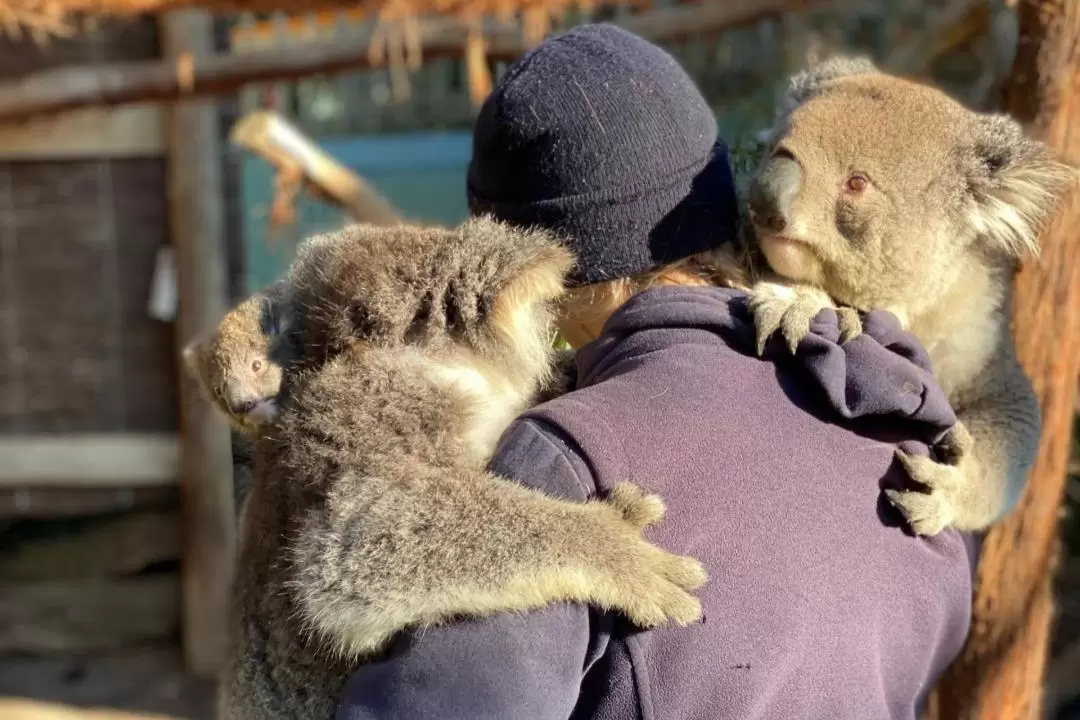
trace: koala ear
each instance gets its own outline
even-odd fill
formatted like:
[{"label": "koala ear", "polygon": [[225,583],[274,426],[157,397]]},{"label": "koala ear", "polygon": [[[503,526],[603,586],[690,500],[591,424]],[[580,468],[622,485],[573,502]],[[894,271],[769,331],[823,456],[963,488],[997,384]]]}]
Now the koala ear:
[{"label": "koala ear", "polygon": [[1038,254],[1038,235],[1044,224],[1050,220],[1060,199],[1077,176],[1074,169],[1056,159],[1046,145],[1026,136],[1018,123],[1006,114],[980,115],[974,133],[974,143],[966,149],[964,161],[969,189],[973,199],[969,216],[972,226],[980,237],[992,247],[1004,251],[1015,258],[1027,253]]},{"label": "koala ear", "polygon": [[203,364],[209,338],[205,336],[201,336],[190,341],[181,351],[181,357],[184,370],[195,383],[201,396],[210,402],[214,402],[214,392],[203,372]]},{"label": "koala ear", "polygon": [[864,56],[836,56],[800,72],[791,78],[781,105],[781,114],[788,112],[818,93],[829,83],[843,77],[880,72],[871,60]]},{"label": "koala ear", "polygon": [[193,340],[184,347],[181,352],[182,363],[186,372],[194,379],[201,380],[199,369],[199,350],[200,340]]},{"label": "koala ear", "polygon": [[496,264],[492,279],[493,298],[490,307],[489,320],[497,327],[509,329],[523,311],[558,297],[564,292],[566,275],[574,265],[574,256],[550,234],[544,231],[516,229],[488,218],[479,218],[467,222],[463,228],[467,243],[478,248],[485,248],[485,262]]}]

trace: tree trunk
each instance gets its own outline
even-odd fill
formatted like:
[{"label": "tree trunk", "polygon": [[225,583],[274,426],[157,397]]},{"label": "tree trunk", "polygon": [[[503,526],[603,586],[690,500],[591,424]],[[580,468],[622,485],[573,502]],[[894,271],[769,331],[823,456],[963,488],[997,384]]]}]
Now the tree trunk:
[{"label": "tree trunk", "polygon": [[[1039,453],[1019,508],[986,536],[979,565],[971,633],[963,653],[939,684],[934,713],[942,720],[1033,720],[1042,716],[1042,688],[1053,609],[1051,578],[1058,546],[1058,512],[1065,485],[1080,356],[1080,196],[1075,188],[1041,238],[1042,257],[1028,262],[1016,276],[1013,321],[1020,358],[1036,387],[1043,413],[1043,434]],[[1051,144],[1069,164],[1080,167],[1080,4],[1074,0],[1021,0],[1018,4],[1020,38],[1013,73],[1004,90],[1003,108],[1027,126],[1033,135]]]}]

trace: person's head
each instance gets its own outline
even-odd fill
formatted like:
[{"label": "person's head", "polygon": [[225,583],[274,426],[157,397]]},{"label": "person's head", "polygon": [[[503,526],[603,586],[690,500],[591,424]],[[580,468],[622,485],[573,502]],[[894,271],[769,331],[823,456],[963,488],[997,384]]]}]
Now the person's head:
[{"label": "person's head", "polygon": [[547,40],[511,67],[482,107],[475,125],[467,188],[470,208],[474,215],[488,214],[517,226],[537,226],[556,231],[577,257],[559,327],[574,347],[596,336],[607,317],[635,292],[654,284],[703,284],[716,281],[717,265],[707,260],[717,251],[730,253],[737,217],[736,197],[725,144],[717,138],[716,117],[688,75],[668,52],[611,24],[584,25]]}]

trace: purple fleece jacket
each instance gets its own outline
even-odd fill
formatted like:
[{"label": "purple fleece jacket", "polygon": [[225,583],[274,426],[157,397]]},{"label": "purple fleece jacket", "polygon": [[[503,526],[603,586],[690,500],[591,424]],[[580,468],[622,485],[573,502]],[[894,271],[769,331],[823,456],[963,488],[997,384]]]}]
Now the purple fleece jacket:
[{"label": "purple fleece jacket", "polygon": [[662,495],[670,508],[666,520],[646,534],[668,550],[697,556],[707,567],[711,581],[700,591],[705,619],[692,627],[641,631],[617,616],[566,603],[528,614],[508,614],[405,634],[385,659],[365,665],[351,678],[342,699],[338,720],[616,720],[878,718],[915,719],[934,680],[958,653],[969,628],[975,540],[950,530],[930,539],[913,537],[880,491],[906,482],[893,454],[897,446],[926,455],[956,418],[931,376],[927,353],[885,312],[865,316],[865,334],[841,346],[834,312],[821,313],[793,359],[776,339],[758,359],[743,294],[723,289],[662,287],[637,295],[609,320],[602,337],[579,352],[579,390],[523,414],[507,432],[493,461],[493,469],[555,496],[579,500],[603,494],[619,481],[630,480]]}]

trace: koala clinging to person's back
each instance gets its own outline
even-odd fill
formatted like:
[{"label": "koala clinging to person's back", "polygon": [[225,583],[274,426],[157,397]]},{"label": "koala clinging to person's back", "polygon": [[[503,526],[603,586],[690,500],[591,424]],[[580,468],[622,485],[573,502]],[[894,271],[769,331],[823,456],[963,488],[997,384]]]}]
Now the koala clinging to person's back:
[{"label": "koala clinging to person's back", "polygon": [[253,484],[244,510],[236,587],[233,654],[221,683],[220,712],[230,720],[332,717],[335,701],[351,671],[377,654],[397,631],[466,616],[533,609],[558,601],[577,601],[617,610],[646,628],[670,620],[685,625],[700,616],[700,603],[687,592],[705,582],[704,570],[694,559],[669,554],[644,540],[642,529],[662,519],[662,501],[626,484],[603,500],[580,503],[557,500],[486,472],[485,465],[503,429],[543,391],[551,373],[553,305],[573,258],[546,234],[517,230],[480,218],[453,230],[359,225],[305,242],[285,278],[289,296],[288,353],[277,418],[259,430]]},{"label": "koala clinging to person's back", "polygon": [[794,77],[773,134],[773,147],[752,179],[748,194],[749,213],[757,243],[775,275],[755,286],[751,300],[761,345],[778,329],[791,347],[798,342],[819,310],[837,303],[846,336],[859,334],[858,310],[891,310],[928,350],[938,382],[951,399],[960,421],[943,446],[939,460],[899,455],[910,476],[927,489],[887,492],[918,534],[933,534],[948,526],[971,531],[988,527],[1015,505],[1037,449],[1041,415],[1031,384],[1018,364],[1008,322],[1011,276],[1022,254],[1037,250],[1038,233],[1073,178],[1072,170],[1054,159],[1046,146],[1025,136],[1019,124],[1005,115],[971,112],[937,89],[879,72],[868,60],[839,57]]}]

